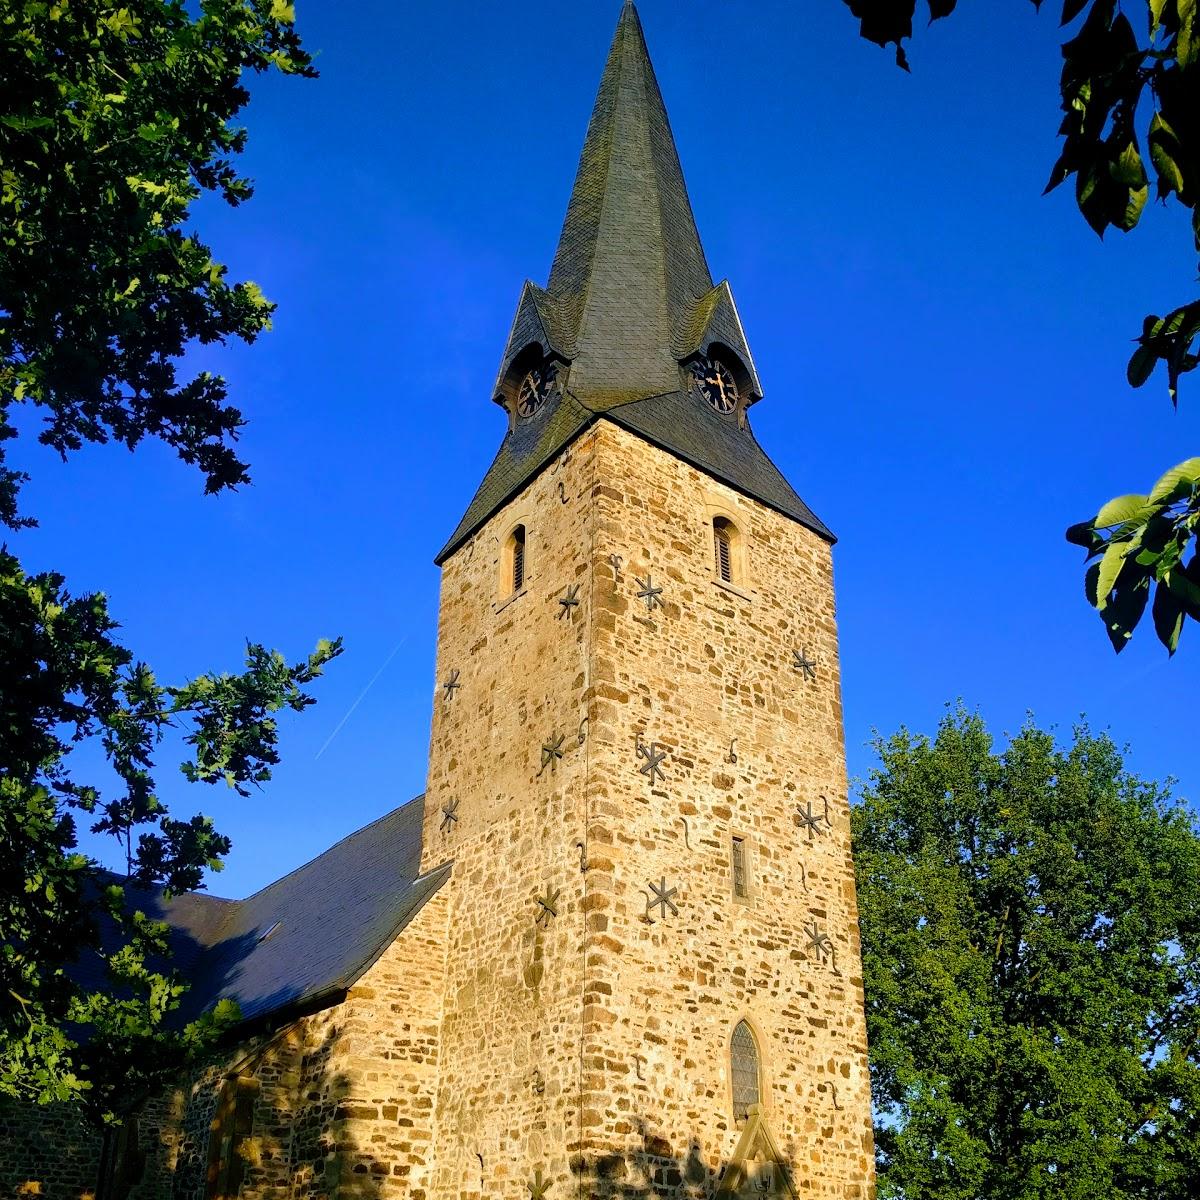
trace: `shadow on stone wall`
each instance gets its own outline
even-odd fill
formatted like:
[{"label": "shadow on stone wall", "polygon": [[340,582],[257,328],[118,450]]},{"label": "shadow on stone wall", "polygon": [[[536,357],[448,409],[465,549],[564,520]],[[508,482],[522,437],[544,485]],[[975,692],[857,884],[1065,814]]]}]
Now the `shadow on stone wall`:
[{"label": "shadow on stone wall", "polygon": [[[337,1068],[342,1029],[334,1022],[321,1041],[304,1056],[293,1142],[292,1200],[389,1200],[400,1197],[424,1197],[431,1193],[431,1180],[409,1180],[411,1164],[394,1154],[395,1143],[406,1141],[405,1112],[379,1112],[379,1098],[363,1080],[353,1080]],[[636,1142],[623,1153],[576,1157],[570,1164],[571,1182],[538,1178],[536,1163],[519,1189],[521,1200],[708,1200],[718,1197],[794,1200],[798,1196],[797,1146],[776,1144],[759,1112],[754,1109],[748,1122],[738,1132],[736,1150],[725,1160],[707,1161],[696,1138],[673,1145],[644,1121],[636,1122]],[[465,1184],[459,1196],[487,1199],[512,1190],[511,1178],[502,1185],[489,1181],[486,1170],[473,1187]],[[240,1200],[258,1200],[259,1191],[244,1189]],[[364,1109],[379,1116],[364,1116]]]},{"label": "shadow on stone wall", "polygon": [[645,1136],[641,1146],[627,1154],[606,1154],[572,1162],[572,1171],[584,1195],[602,1200],[648,1200],[652,1197],[669,1197],[675,1200],[706,1198],[715,1195],[723,1174],[723,1168],[713,1168],[704,1161],[698,1145],[693,1143],[684,1156],[671,1155],[669,1143],[659,1137]]},{"label": "shadow on stone wall", "polygon": [[404,1189],[410,1166],[396,1155],[395,1144],[405,1141],[404,1114],[375,1091],[381,1086],[372,1073],[349,1069],[347,1010],[336,1006],[262,1035],[261,1041],[229,1045],[210,1067],[194,1073],[183,1085],[173,1169],[166,1170],[127,1200],[206,1200],[212,1150],[211,1131],[222,1081],[241,1076],[256,1080],[258,1090],[249,1127],[237,1138],[238,1166],[225,1185],[242,1200],[271,1200],[285,1194],[291,1200],[381,1200],[418,1193]]},{"label": "shadow on stone wall", "polygon": [[712,1197],[796,1197],[794,1155],[791,1147],[780,1154],[756,1113],[743,1131],[737,1148],[729,1160],[707,1163],[696,1140],[677,1148],[642,1122],[638,1122],[639,1144],[623,1154],[603,1154],[574,1159],[571,1165],[580,1196],[593,1200],[707,1200]]},{"label": "shadow on stone wall", "polygon": [[[293,1200],[390,1200],[401,1197],[423,1198],[432,1193],[432,1178],[410,1179],[413,1164],[395,1153],[396,1143],[408,1141],[405,1109],[389,1111],[368,1083],[337,1070],[342,1029],[335,1023],[303,1060],[291,1180]],[[737,1131],[735,1151],[727,1159],[707,1161],[697,1138],[672,1144],[645,1121],[635,1122],[636,1142],[623,1153],[578,1156],[570,1162],[571,1181],[540,1176],[534,1163],[517,1190],[521,1200],[711,1200],[716,1197],[797,1200],[798,1147],[777,1144],[756,1105],[747,1123]],[[513,1180],[491,1181],[485,1168],[477,1183],[464,1183],[457,1195],[485,1200],[513,1192]],[[243,1191],[241,1200],[258,1200],[258,1192]]]},{"label": "shadow on stone wall", "polygon": [[317,1044],[301,1056],[291,1141],[290,1172],[286,1181],[292,1200],[384,1200],[395,1165],[390,1159],[387,1140],[382,1129],[369,1142],[362,1132],[364,1113],[380,1113],[377,1098],[362,1090],[370,1085],[353,1079],[337,1065],[342,1056],[344,1031],[335,1009],[334,1019]]},{"label": "shadow on stone wall", "polygon": [[[410,1175],[415,1167],[395,1150],[410,1138],[409,1115],[372,1091],[372,1082],[347,1075],[343,1015],[335,1008],[309,1026],[304,1020],[265,1037],[258,1045],[228,1045],[213,1065],[184,1079],[171,1117],[166,1097],[142,1108],[141,1143],[147,1159],[147,1172],[111,1200],[205,1200],[211,1126],[221,1080],[228,1077],[230,1064],[257,1077],[262,1085],[252,1124],[240,1144],[239,1200],[261,1200],[285,1194],[293,1200],[389,1200],[426,1193]],[[714,1197],[796,1197],[797,1147],[776,1145],[756,1112],[740,1133],[737,1148],[726,1161],[706,1161],[697,1140],[672,1144],[644,1121],[636,1123],[634,1145],[622,1153],[581,1156],[571,1162],[573,1187],[560,1177],[540,1192],[535,1163],[530,1169],[529,1200],[703,1200]],[[0,1163],[12,1167],[11,1150],[23,1143],[28,1168],[2,1171],[5,1197],[38,1196],[40,1200],[77,1200],[96,1188],[97,1148],[73,1150],[84,1131],[80,1125],[69,1133],[58,1119],[35,1129],[13,1123],[18,1116],[12,1106],[0,1105]],[[481,1197],[497,1194],[484,1174],[477,1186]]]},{"label": "shadow on stone wall", "polygon": [[101,1154],[100,1136],[70,1106],[59,1104],[41,1107],[9,1099],[0,1099],[0,1192],[5,1198],[70,1196],[73,1200],[93,1189]]},{"label": "shadow on stone wall", "polygon": [[[74,1055],[80,1076],[100,1082],[88,1096],[88,1108],[66,1103],[38,1104],[32,1100],[0,1099],[0,1197],[38,1197],[42,1200],[125,1200],[146,1174],[161,1120],[157,1112],[148,1120],[143,1114],[159,1100],[130,1087],[127,1058],[121,1047],[90,1040],[87,1025],[67,1030],[78,1045]],[[125,887],[127,908],[145,913],[153,921],[169,921],[170,963],[151,958],[152,969],[174,968],[187,978],[208,947],[192,933],[197,911],[211,898],[189,894],[168,902],[158,890],[128,883],[121,877],[104,872],[87,885],[91,894],[103,883],[113,882]],[[109,979],[104,956],[117,952],[126,940],[119,926],[105,915],[97,916],[98,949],[87,947],[66,970],[83,990],[128,996]],[[181,1027],[198,1014],[201,1007],[186,994],[181,1008],[168,1019],[173,1027]],[[162,1049],[149,1037],[144,1050],[150,1061],[161,1062]],[[116,1120],[101,1127],[98,1113],[112,1110]]]}]

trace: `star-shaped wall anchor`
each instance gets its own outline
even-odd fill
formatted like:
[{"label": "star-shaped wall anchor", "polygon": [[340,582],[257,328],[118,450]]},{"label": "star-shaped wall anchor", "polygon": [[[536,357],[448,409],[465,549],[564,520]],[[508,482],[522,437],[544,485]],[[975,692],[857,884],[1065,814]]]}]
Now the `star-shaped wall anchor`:
[{"label": "star-shaped wall anchor", "polygon": [[648,776],[652,786],[657,779],[661,780],[666,778],[661,765],[667,756],[667,752],[658,742],[643,743],[640,732],[637,736],[637,758],[645,760],[638,769],[639,773]]},{"label": "star-shaped wall anchor", "polygon": [[635,576],[636,581],[640,589],[637,594],[637,599],[642,600],[646,603],[647,609],[652,612],[656,607],[663,607],[663,602],[661,598],[663,591],[662,587],[653,585],[652,577],[649,573],[645,580]]},{"label": "star-shaped wall anchor", "polygon": [[661,918],[665,919],[669,909],[671,916],[679,916],[678,909],[673,901],[678,893],[678,888],[674,887],[668,888],[664,877],[656,884],[650,881],[649,885],[653,898],[648,898],[645,915],[646,921],[652,921],[651,914],[654,908],[659,908]]},{"label": "star-shaped wall anchor", "polygon": [[558,619],[566,618],[570,620],[572,613],[572,609],[579,606],[580,602],[578,597],[581,585],[577,583],[569,587],[565,595],[557,600],[561,608],[557,615]]},{"label": "star-shaped wall anchor", "polygon": [[546,894],[534,897],[539,907],[539,912],[535,920],[535,925],[549,925],[551,919],[558,916],[557,903],[562,889],[555,889],[552,893],[548,884],[545,893]]},{"label": "star-shaped wall anchor", "polygon": [[543,1171],[539,1168],[535,1171],[533,1179],[525,1184],[529,1193],[530,1200],[544,1200],[551,1185],[549,1180],[543,1179]]},{"label": "star-shaped wall anchor", "polygon": [[541,750],[541,766],[537,776],[540,777],[548,765],[554,774],[556,770],[556,764],[563,756],[562,746],[566,736],[555,731],[547,742],[543,743]]},{"label": "star-shaped wall anchor", "polygon": [[832,828],[828,808],[828,800],[822,794],[821,798],[824,803],[824,812],[820,815],[814,814],[812,800],[807,801],[804,807],[797,806],[796,824],[803,830],[808,830],[810,843],[814,834],[819,837],[823,835],[822,824],[827,828]]},{"label": "star-shaped wall anchor", "polygon": [[793,650],[794,658],[793,669],[802,673],[806,680],[816,680],[815,668],[816,661],[808,658],[806,650]]},{"label": "star-shaped wall anchor", "polygon": [[460,673],[459,669],[453,669],[443,685],[445,693],[445,699],[448,701],[452,699],[455,691],[462,686],[459,681]]},{"label": "star-shaped wall anchor", "polygon": [[442,808],[442,820],[440,829],[443,833],[452,825],[457,823],[459,819],[457,814],[457,810],[459,806],[459,799],[455,798]]},{"label": "star-shaped wall anchor", "polygon": [[804,931],[808,935],[805,947],[806,953],[814,953],[822,964],[827,963],[835,953],[835,949],[829,935],[821,930],[815,918],[810,922],[805,924]]}]

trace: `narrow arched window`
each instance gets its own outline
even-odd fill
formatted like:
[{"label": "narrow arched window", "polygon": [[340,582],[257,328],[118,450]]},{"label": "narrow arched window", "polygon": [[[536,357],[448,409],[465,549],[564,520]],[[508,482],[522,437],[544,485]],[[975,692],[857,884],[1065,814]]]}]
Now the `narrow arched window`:
[{"label": "narrow arched window", "polygon": [[746,843],[743,837],[733,836],[731,844],[731,856],[733,887],[734,897],[741,899],[747,899],[750,893],[749,888],[747,866]]},{"label": "narrow arched window", "polygon": [[524,525],[518,525],[511,535],[512,587],[513,594],[520,591],[524,583],[525,575],[526,549],[526,531]]},{"label": "narrow arched window", "polygon": [[722,516],[713,519],[714,567],[717,579],[727,583],[734,583],[734,547],[735,529],[730,521]]},{"label": "narrow arched window", "polygon": [[255,1103],[260,1089],[259,1081],[249,1076],[230,1076],[223,1082],[211,1127],[204,1200],[235,1200],[242,1184],[247,1160],[243,1152],[247,1140],[253,1132]]},{"label": "narrow arched window", "polygon": [[755,1037],[748,1023],[744,1020],[739,1022],[734,1031],[731,1042],[731,1077],[734,1119],[739,1125],[748,1119],[751,1107],[761,1103],[761,1078],[759,1052]]},{"label": "narrow arched window", "polygon": [[106,1127],[102,1140],[99,1178],[110,1200],[126,1200],[132,1188],[140,1182],[144,1176],[147,1154],[141,1147],[139,1125],[137,1116],[129,1116],[119,1125]]}]

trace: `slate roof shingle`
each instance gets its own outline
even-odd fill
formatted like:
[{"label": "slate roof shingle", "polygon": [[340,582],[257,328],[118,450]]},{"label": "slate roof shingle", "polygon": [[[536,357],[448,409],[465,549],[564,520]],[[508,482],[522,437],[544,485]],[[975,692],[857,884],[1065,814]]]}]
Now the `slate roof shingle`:
[{"label": "slate roof shingle", "polygon": [[[244,1022],[265,1017],[281,1010],[314,1003],[348,989],[394,940],[450,875],[450,862],[421,877],[420,870],[424,796],[418,797],[336,843],[316,858],[240,902],[191,892],[165,900],[160,892],[129,890],[128,903],[169,924],[175,966],[190,983],[179,1017],[188,1021],[226,997],[238,1002]],[[84,980],[94,968],[83,962],[73,974]]]}]

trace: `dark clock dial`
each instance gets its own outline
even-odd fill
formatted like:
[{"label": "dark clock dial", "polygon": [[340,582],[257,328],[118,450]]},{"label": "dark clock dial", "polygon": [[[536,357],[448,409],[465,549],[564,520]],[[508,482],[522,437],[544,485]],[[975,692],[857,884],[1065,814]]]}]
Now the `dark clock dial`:
[{"label": "dark clock dial", "polygon": [[717,359],[703,358],[693,363],[691,369],[694,390],[712,406],[718,413],[729,414],[735,410],[738,400],[738,390],[736,381],[731,371]]},{"label": "dark clock dial", "polygon": [[526,418],[533,416],[545,403],[554,391],[558,368],[552,363],[542,363],[528,371],[519,385],[516,401],[516,410],[519,417]]}]

